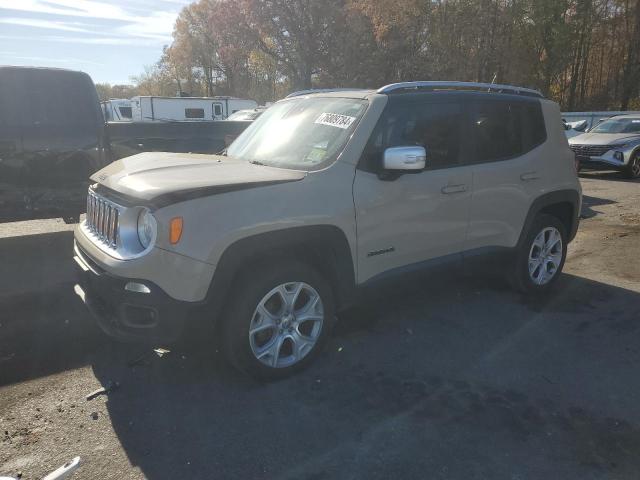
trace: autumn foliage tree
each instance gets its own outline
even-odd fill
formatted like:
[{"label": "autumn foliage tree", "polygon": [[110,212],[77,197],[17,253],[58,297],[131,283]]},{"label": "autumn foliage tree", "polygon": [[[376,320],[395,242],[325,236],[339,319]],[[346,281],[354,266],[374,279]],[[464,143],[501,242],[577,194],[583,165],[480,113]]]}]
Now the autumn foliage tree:
[{"label": "autumn foliage tree", "polygon": [[457,80],[510,83],[537,88],[569,109],[639,108],[640,62],[640,0],[394,0],[199,0],[183,9],[176,22],[171,45],[166,47],[159,62],[135,79],[139,91],[173,92],[171,94],[210,95],[226,94],[254,98],[262,102],[277,99],[291,90],[321,87],[375,87],[389,82],[415,80]]}]

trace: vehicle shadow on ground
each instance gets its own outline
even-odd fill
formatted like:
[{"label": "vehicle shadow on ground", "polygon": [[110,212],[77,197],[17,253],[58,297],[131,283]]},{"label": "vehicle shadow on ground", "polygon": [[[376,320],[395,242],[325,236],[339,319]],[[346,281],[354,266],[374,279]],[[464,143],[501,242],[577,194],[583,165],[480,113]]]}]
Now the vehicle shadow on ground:
[{"label": "vehicle shadow on ground", "polygon": [[609,171],[590,171],[586,170],[579,173],[579,177],[582,178],[604,180],[626,183],[637,183],[640,182],[636,179],[630,179],[626,177],[624,173],[615,170]]},{"label": "vehicle shadow on ground", "polygon": [[[565,274],[554,295],[527,301],[505,289],[499,281],[480,277],[443,279],[426,277],[370,294],[362,307],[341,320],[351,322],[338,328],[324,353],[310,369],[290,379],[270,384],[255,383],[227,367],[211,342],[210,349],[185,345],[161,357],[148,349],[130,350],[110,344],[93,358],[93,371],[103,385],[118,381],[121,387],[109,395],[106,405],[115,432],[132,465],[150,479],[181,478],[470,478],[481,470],[486,478],[546,478],[581,479],[613,475],[617,478],[635,478],[640,468],[640,431],[636,419],[617,418],[582,403],[592,397],[593,404],[606,403],[609,397],[638,399],[637,363],[618,364],[619,354],[640,359],[637,345],[640,338],[640,322],[634,317],[640,293]],[[601,341],[604,330],[621,344],[612,346]],[[600,390],[600,376],[605,379],[614,371],[615,377]]]},{"label": "vehicle shadow on ground", "polygon": [[586,219],[593,218],[601,213],[592,208],[595,207],[614,204],[618,202],[611,200],[598,197],[583,195],[582,200],[583,200],[581,212],[581,218]]},{"label": "vehicle shadow on ground", "polygon": [[88,364],[88,356],[98,344],[105,341],[90,321],[85,308],[73,292],[74,273],[73,266],[73,232],[59,232],[34,235],[0,238],[0,264],[3,272],[0,278],[0,386],[40,377]]}]

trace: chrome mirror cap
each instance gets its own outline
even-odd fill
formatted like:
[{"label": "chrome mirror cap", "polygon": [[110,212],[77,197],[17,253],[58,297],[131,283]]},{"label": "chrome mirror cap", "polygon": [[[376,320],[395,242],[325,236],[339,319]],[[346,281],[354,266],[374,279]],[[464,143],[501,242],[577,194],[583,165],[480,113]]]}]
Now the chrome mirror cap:
[{"label": "chrome mirror cap", "polygon": [[397,147],[387,148],[384,153],[383,162],[383,167],[385,170],[400,171],[420,171],[425,169],[426,165],[426,149],[421,146],[405,146],[403,147]]}]

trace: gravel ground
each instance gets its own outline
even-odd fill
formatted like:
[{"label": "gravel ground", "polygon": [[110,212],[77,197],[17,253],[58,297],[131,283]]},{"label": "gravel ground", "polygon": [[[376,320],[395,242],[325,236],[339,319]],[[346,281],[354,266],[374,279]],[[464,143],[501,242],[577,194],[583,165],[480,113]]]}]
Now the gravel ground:
[{"label": "gravel ground", "polygon": [[[171,352],[159,358],[149,347],[115,344],[98,333],[71,289],[71,230],[57,220],[0,225],[0,409],[0,473],[36,480],[77,454],[84,462],[75,478],[127,479],[208,478],[326,478],[534,479],[637,479],[640,475],[640,381],[636,370],[640,357],[640,183],[626,182],[617,173],[582,176],[585,198],[582,224],[556,292],[543,300],[527,300],[505,288],[499,279],[478,276],[422,277],[369,297],[366,308],[345,316],[320,360],[302,375],[271,385],[256,384],[226,367],[213,344],[205,341],[169,346]],[[87,401],[86,395],[99,387],[118,383],[110,393]]]}]

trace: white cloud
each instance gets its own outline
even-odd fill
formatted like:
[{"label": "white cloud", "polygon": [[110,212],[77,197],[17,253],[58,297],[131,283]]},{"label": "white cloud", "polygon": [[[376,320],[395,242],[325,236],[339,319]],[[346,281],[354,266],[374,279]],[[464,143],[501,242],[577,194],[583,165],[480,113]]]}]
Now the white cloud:
[{"label": "white cloud", "polygon": [[[89,37],[63,36],[48,35],[44,36],[39,36],[36,40],[44,42],[53,42],[77,44],[92,45],[136,46],[149,47],[157,47],[159,42],[155,39],[137,37],[126,37],[104,36]],[[9,35],[0,35],[0,39],[16,41],[32,41],[35,39],[31,36]]]},{"label": "white cloud", "polygon": [[[74,38],[81,43],[106,44],[127,44],[126,39],[146,39],[151,41],[138,43],[157,45],[170,42],[173,28],[180,7],[189,3],[185,0],[161,0],[172,5],[159,8],[157,2],[128,1],[121,6],[116,4],[89,0],[22,0],[18,3],[14,0],[0,0],[0,8],[21,12],[25,17],[12,17],[0,19],[1,23],[45,29],[114,37],[110,39],[100,38],[90,39]],[[112,27],[102,26],[100,30],[90,23],[91,19],[102,21],[112,21]],[[139,14],[140,8],[134,13],[131,8],[146,6],[142,10],[148,14]],[[69,20],[59,20],[58,17],[69,18]]]},{"label": "white cloud", "polygon": [[[0,23],[23,26],[54,30],[60,30],[72,32],[92,33],[90,29],[78,27],[71,23],[47,20],[43,20],[28,18],[14,18],[10,17],[8,18],[0,18]],[[83,25],[77,23],[76,25]]]},{"label": "white cloud", "polygon": [[22,55],[8,54],[10,52],[0,52],[0,54],[12,59],[19,60],[42,63],[42,62],[55,63],[69,65],[75,65],[82,64],[95,65],[99,66],[104,64],[102,63],[84,59],[72,58],[55,58],[36,56],[26,56]]}]

